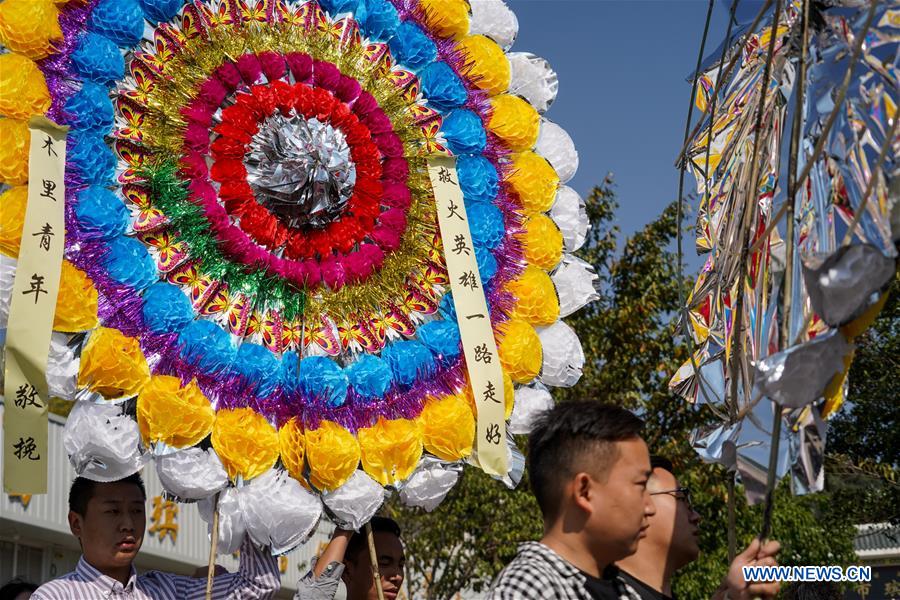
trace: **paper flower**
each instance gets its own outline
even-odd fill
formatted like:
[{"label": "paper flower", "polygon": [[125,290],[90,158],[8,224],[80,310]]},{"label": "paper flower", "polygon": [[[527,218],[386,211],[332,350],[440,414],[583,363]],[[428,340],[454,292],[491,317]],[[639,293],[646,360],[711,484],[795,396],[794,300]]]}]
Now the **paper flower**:
[{"label": "paper flower", "polygon": [[0,180],[11,185],[21,185],[26,183],[28,179],[28,158],[30,135],[27,122],[9,118],[0,118],[0,139],[4,139],[4,143],[0,145]]},{"label": "paper flower", "polygon": [[525,224],[525,231],[522,237],[525,256],[528,262],[547,271],[552,270],[559,262],[562,255],[563,243],[562,235],[556,224],[547,215],[539,214],[530,218]]},{"label": "paper flower", "polygon": [[450,461],[459,460],[471,454],[475,435],[475,421],[473,413],[466,400],[457,395],[447,395],[440,398],[432,398],[426,403],[421,416],[423,428],[423,440],[424,448],[429,452],[442,459]]},{"label": "paper flower", "polygon": [[[62,33],[58,21],[58,10],[53,2],[38,0],[7,0],[0,5],[0,42],[12,51],[36,60],[46,57],[51,51],[54,44],[62,39]],[[8,67],[0,67],[1,71]]]},{"label": "paper flower", "polygon": [[352,530],[359,530],[365,523],[369,522],[383,503],[385,498],[385,491],[382,486],[363,471],[356,470],[345,483],[333,491],[324,493],[322,497],[324,503],[336,520],[336,524],[342,528]]},{"label": "paper flower", "polygon": [[491,115],[488,127],[496,135],[513,151],[522,151],[532,149],[537,141],[540,123],[540,118],[534,107],[521,97],[508,94],[502,94],[491,98]]},{"label": "paper flower", "polygon": [[241,478],[249,481],[271,468],[279,456],[279,441],[277,432],[261,415],[248,408],[218,410],[212,430],[211,442],[231,479]]},{"label": "paper flower", "polygon": [[554,283],[546,272],[535,266],[529,265],[518,278],[508,284],[508,289],[511,294],[518,299],[511,313],[512,317],[521,319],[533,325],[550,325],[560,317],[560,303],[557,298]]},{"label": "paper flower", "polygon": [[160,442],[178,449],[196,445],[210,434],[216,416],[212,407],[194,380],[183,386],[178,378],[164,375],[154,375],[145,385],[138,396],[137,405],[137,418],[143,440],[147,444]]},{"label": "paper flower", "polygon": [[64,260],[62,264],[60,279],[60,285],[55,308],[53,329],[57,331],[72,333],[91,330],[98,326],[99,322],[97,317],[98,303],[98,293],[93,283],[84,272],[77,268],[68,261]]},{"label": "paper flower", "polygon": [[410,475],[417,465],[423,449],[422,427],[419,422],[407,419],[388,420],[380,417],[378,422],[371,427],[361,429],[357,432],[361,451],[361,462],[364,469],[371,477],[383,485],[388,485],[401,481]]},{"label": "paper flower", "polygon": [[501,362],[513,381],[517,383],[527,383],[534,379],[540,371],[542,362],[542,350],[539,337],[533,327],[524,321],[517,319],[512,319],[505,324],[505,331],[498,347]]},{"label": "paper flower", "polygon": [[357,468],[360,460],[360,446],[355,437],[349,432],[338,424],[328,421],[322,421],[316,429],[306,430],[305,435],[307,460],[310,470],[310,481],[317,489],[325,491],[336,489],[345,483]]},{"label": "paper flower", "polygon": [[27,119],[33,115],[43,114],[50,106],[50,96],[42,73],[34,62],[18,54],[1,54],[0,59],[0,115],[18,119]]},{"label": "paper flower", "polygon": [[295,417],[284,424],[278,431],[279,445],[281,460],[290,475],[299,481],[303,482],[305,481],[303,473],[304,469],[305,445],[304,432],[302,426]]},{"label": "paper flower", "polygon": [[136,338],[126,336],[116,329],[101,327],[91,332],[82,354],[77,384],[100,394],[107,399],[114,399],[132,397],[138,394],[149,379],[149,368]]},{"label": "paper flower", "polygon": [[22,231],[24,224],[25,211],[28,194],[27,186],[16,186],[8,189],[0,195],[0,203],[5,208],[0,213],[0,252],[13,258],[18,256],[21,240]]}]

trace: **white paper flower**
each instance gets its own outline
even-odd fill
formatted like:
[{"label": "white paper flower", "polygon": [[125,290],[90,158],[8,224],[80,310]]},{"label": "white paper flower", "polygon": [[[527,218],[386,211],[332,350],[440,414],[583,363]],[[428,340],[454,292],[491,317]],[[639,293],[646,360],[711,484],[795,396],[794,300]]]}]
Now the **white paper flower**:
[{"label": "white paper flower", "polygon": [[540,377],[541,383],[558,387],[571,387],[580,379],[585,359],[581,345],[577,335],[572,328],[562,321],[558,321],[550,326],[537,329],[543,348],[543,365]]},{"label": "white paper flower", "polygon": [[329,510],[337,520],[342,528],[357,530],[370,520],[384,502],[384,490],[381,485],[363,471],[357,470],[343,485],[332,491],[323,493],[323,501]]},{"label": "white paper flower", "polygon": [[64,435],[64,447],[77,474],[95,481],[107,482],[121,479],[139,471],[148,459],[143,452],[137,423],[127,415],[123,415],[119,405],[93,403],[88,401],[78,401],[67,418]]},{"label": "white paper flower", "polygon": [[208,497],[225,488],[228,482],[228,478],[223,466],[215,451],[211,449],[205,450],[198,447],[193,447],[161,455],[155,457],[157,473],[162,484],[166,490],[180,499],[191,500],[199,500]]}]

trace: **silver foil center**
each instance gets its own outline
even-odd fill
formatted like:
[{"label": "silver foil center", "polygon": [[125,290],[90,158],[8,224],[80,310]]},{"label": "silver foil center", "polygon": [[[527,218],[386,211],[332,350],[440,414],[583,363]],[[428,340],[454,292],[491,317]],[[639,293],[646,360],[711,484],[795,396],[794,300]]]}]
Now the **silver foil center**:
[{"label": "silver foil center", "polygon": [[247,170],[247,179],[259,202],[289,226],[321,228],[338,218],[351,197],[356,178],[355,166],[350,157],[350,148],[342,132],[314,118],[307,119],[295,115],[287,117],[278,112],[261,124],[243,160]]}]

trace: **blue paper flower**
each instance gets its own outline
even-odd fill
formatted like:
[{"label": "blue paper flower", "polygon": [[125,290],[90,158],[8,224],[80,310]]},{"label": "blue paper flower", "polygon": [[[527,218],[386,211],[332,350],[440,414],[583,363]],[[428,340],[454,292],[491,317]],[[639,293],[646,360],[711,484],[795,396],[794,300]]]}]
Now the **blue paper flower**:
[{"label": "blue paper flower", "polygon": [[461,341],[459,329],[455,321],[443,320],[436,320],[423,324],[417,331],[418,338],[436,357],[451,361],[458,357],[461,351],[460,345]]},{"label": "blue paper flower", "polygon": [[81,39],[77,47],[71,56],[72,63],[76,71],[83,79],[108,85],[124,77],[124,59],[115,43],[103,36],[95,33],[88,32]]},{"label": "blue paper flower", "polygon": [[346,374],[343,369],[328,357],[318,356],[311,356],[303,359],[300,363],[299,372],[300,387],[306,398],[324,398],[329,405],[335,407],[343,405],[346,400],[349,382]]},{"label": "blue paper flower", "polygon": [[497,270],[498,266],[496,259],[490,250],[485,247],[476,245],[475,252],[481,281],[485,284],[493,277]]},{"label": "blue paper flower", "polygon": [[445,320],[456,321],[457,319],[455,304],[452,294],[449,292],[444,294],[439,304],[438,311]]},{"label": "blue paper flower", "polygon": [[222,372],[229,368],[235,360],[236,352],[231,342],[231,335],[209,320],[201,320],[192,321],[180,334],[178,340],[181,347],[181,357],[187,361],[210,373]]},{"label": "blue paper flower", "polygon": [[187,296],[176,286],[163,282],[159,282],[150,286],[143,294],[143,316],[145,325],[154,333],[161,334],[179,332],[193,320],[193,313],[192,306]]},{"label": "blue paper flower", "polygon": [[463,192],[464,198],[467,202],[492,202],[499,192],[499,177],[495,167],[488,159],[480,155],[466,155],[457,157],[457,171],[461,188]]},{"label": "blue paper flower", "polygon": [[123,234],[127,229],[129,217],[129,212],[122,201],[112,192],[105,187],[97,186],[89,186],[78,192],[74,209],[80,231],[85,238],[102,240],[112,238]]},{"label": "blue paper flower", "polygon": [[386,361],[394,376],[394,380],[404,386],[410,386],[417,381],[419,377],[431,375],[435,368],[434,358],[426,346],[419,341],[398,341],[386,347],[382,353],[382,358]]},{"label": "blue paper flower", "polygon": [[114,111],[106,88],[95,83],[85,82],[82,89],[69,98],[65,104],[64,109],[69,116],[68,122],[76,129],[103,134],[107,133],[112,127],[114,120]]},{"label": "blue paper flower", "polygon": [[288,396],[296,400],[300,393],[299,370],[299,359],[295,354],[291,353],[282,355],[280,372],[279,375],[281,387]]},{"label": "blue paper flower", "polygon": [[76,131],[69,136],[67,144],[67,161],[78,174],[81,181],[86,184],[98,184],[103,185],[109,183],[114,177],[116,160],[114,155],[101,136],[87,132]]},{"label": "blue paper flower", "polygon": [[486,134],[481,120],[474,112],[464,109],[454,109],[443,120],[442,129],[447,139],[450,150],[455,154],[477,154],[484,150],[486,143]]},{"label": "blue paper flower", "polygon": [[128,48],[134,46],[141,40],[144,29],[144,14],[139,4],[134,0],[100,0],[91,13],[88,24],[90,29],[108,38],[122,48]]},{"label": "blue paper flower", "polygon": [[492,249],[499,245],[505,234],[503,214],[495,205],[481,202],[474,202],[466,205],[466,210],[473,240],[476,246],[482,246]]},{"label": "blue paper flower", "polygon": [[354,11],[357,7],[359,0],[320,0],[319,4],[332,16],[342,13]]},{"label": "blue paper flower", "polygon": [[368,354],[362,354],[357,361],[347,366],[345,370],[349,382],[359,397],[365,400],[373,400],[383,397],[391,385],[392,374],[388,365],[379,357]]},{"label": "blue paper flower", "polygon": [[233,366],[235,371],[242,375],[258,394],[264,397],[269,395],[275,388],[278,382],[279,360],[270,350],[258,344],[248,342],[244,342],[238,348],[235,361]]},{"label": "blue paper flower", "polygon": [[386,0],[359,0],[354,16],[358,23],[363,34],[371,38],[384,40],[390,38],[400,23],[399,15],[395,7]]},{"label": "blue paper flower", "polygon": [[449,110],[463,105],[467,99],[467,91],[461,80],[446,62],[433,62],[420,71],[418,75],[422,88],[422,92],[430,105],[439,110]]},{"label": "blue paper flower", "polygon": [[410,21],[405,21],[397,27],[394,37],[389,42],[389,49],[397,61],[414,69],[420,68],[437,58],[437,49],[434,43],[417,25]]},{"label": "blue paper flower", "polygon": [[183,0],[140,0],[140,4],[146,16],[147,20],[156,23],[168,21],[177,15],[184,2]]},{"label": "blue paper flower", "polygon": [[157,274],[155,262],[141,243],[135,239],[129,237],[121,236],[111,240],[108,245],[108,254],[105,259],[105,265],[109,276],[114,280],[138,290],[147,288],[157,281]]}]

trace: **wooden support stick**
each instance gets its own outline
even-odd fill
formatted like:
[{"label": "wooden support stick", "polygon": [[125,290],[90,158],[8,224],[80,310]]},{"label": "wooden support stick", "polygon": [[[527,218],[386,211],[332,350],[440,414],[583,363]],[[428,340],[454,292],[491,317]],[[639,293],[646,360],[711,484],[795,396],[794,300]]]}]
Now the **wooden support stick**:
[{"label": "wooden support stick", "polygon": [[212,595],[213,581],[215,570],[215,564],[217,553],[217,546],[219,534],[219,510],[218,508],[219,496],[218,492],[213,499],[213,513],[211,543],[208,567],[206,591],[205,596],[206,600],[212,600]]},{"label": "wooden support stick", "polygon": [[375,583],[378,600],[384,600],[384,591],[383,593],[381,578],[378,566],[378,560],[374,540],[374,535],[371,525],[368,521],[365,526],[371,564],[373,579]]}]

